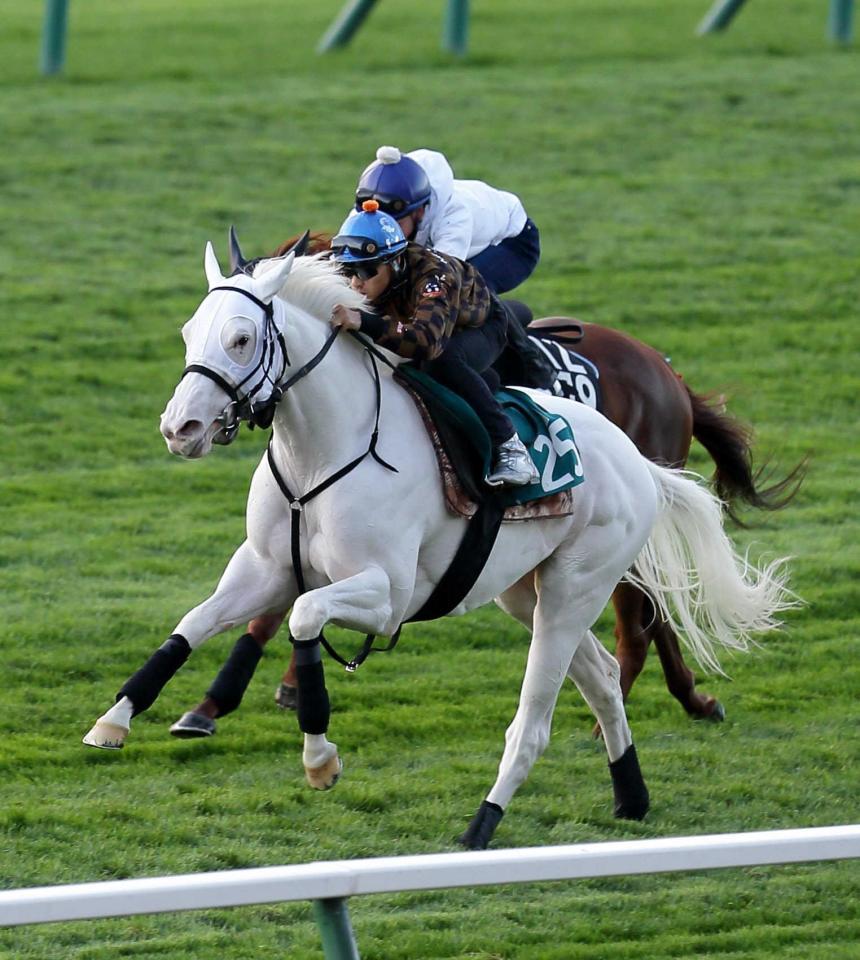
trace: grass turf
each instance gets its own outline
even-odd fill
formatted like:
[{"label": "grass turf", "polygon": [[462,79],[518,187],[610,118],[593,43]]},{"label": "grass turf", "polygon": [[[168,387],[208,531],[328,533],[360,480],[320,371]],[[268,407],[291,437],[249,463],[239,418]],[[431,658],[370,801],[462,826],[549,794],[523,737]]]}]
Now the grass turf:
[{"label": "grass turf", "polygon": [[[735,536],[757,554],[793,554],[794,586],[809,605],[752,655],[725,663],[734,680],[703,679],[729,711],[722,727],[690,724],[670,700],[653,657],[628,708],[654,805],[643,825],[613,822],[605,763],[586,708],[570,689],[560,697],[551,744],[500,827],[496,845],[512,846],[842,823],[857,820],[858,417],[856,236],[860,210],[857,54],[825,43],[823,5],[750,3],[726,35],[696,41],[691,32],[704,11],[689,3],[475,2],[469,59],[458,63],[438,51],[442,7],[385,0],[347,51],[317,59],[312,48],[340,4],[186,3],[71,4],[67,75],[47,82],[36,75],[41,10],[0,0],[1,195],[0,308],[5,336],[0,401],[5,428],[0,493],[4,694],[0,708],[0,859],[3,887],[449,849],[490,783],[519,688],[527,636],[496,611],[409,629],[395,655],[375,658],[354,678],[329,668],[333,725],[348,767],[332,794],[313,795],[302,785],[296,724],[272,709],[271,693],[288,651],[277,640],[243,706],[210,743],[171,743],[165,727],[197,699],[233,641],[222,636],[199,652],[135,729],[121,757],[84,752],[79,739],[125,678],[208,591],[243,534],[244,491],[265,438],[251,433],[199,465],[169,461],[155,423],[182,365],[178,328],[203,294],[202,244],[236,222],[247,253],[267,250],[304,227],[335,228],[347,209],[356,175],[380,142],[443,148],[461,174],[518,191],[542,231],[544,260],[521,292],[538,313],[566,313],[617,326],[665,350],[695,389],[728,391],[732,410],[756,425],[758,450],[785,466],[811,453],[811,473],[796,503]],[[857,864],[847,863],[376,897],[352,902],[354,925],[365,958],[847,958],[857,955]],[[14,929],[0,933],[0,957],[72,959],[321,956],[309,904]]]}]

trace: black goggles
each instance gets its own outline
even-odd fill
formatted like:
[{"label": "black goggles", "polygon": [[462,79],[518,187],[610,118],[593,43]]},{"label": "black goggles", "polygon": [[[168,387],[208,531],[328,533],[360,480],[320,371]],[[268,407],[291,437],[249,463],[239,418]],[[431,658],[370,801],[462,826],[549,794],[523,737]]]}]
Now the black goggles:
[{"label": "black goggles", "polygon": [[368,264],[356,263],[340,263],[340,272],[347,278],[357,277],[365,281],[377,276],[380,264],[377,262]]},{"label": "black goggles", "polygon": [[405,200],[399,197],[365,191],[361,191],[356,194],[356,198],[355,209],[361,211],[362,205],[366,200],[375,200],[379,205],[379,209],[383,212],[397,219],[405,215],[408,204]]},{"label": "black goggles", "polygon": [[358,257],[365,258],[372,258],[378,256],[380,252],[379,244],[374,240],[363,237],[344,235],[338,235],[331,242],[331,248],[336,258],[346,250]]}]

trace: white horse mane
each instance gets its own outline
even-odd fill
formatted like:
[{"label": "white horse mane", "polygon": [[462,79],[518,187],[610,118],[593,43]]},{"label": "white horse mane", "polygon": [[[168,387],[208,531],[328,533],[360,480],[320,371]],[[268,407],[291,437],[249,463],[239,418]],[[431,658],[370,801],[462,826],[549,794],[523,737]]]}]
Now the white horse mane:
[{"label": "white horse mane", "polygon": [[[336,263],[322,254],[297,257],[284,285],[277,295],[289,304],[322,320],[329,321],[334,306],[341,304],[350,309],[368,309],[368,302],[363,295],[352,289],[347,280],[338,270]],[[279,261],[268,259],[259,262],[254,271],[255,278],[263,275]]]}]

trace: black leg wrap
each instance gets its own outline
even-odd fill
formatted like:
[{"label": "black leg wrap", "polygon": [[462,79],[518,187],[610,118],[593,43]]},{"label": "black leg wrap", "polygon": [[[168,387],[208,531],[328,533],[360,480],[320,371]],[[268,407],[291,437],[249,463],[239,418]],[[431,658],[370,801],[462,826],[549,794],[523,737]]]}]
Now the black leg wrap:
[{"label": "black leg wrap", "polygon": [[640,769],[635,748],[632,744],[617,761],[608,764],[612,780],[615,803],[613,815],[617,818],[640,820],[644,818],[649,808],[649,794]]},{"label": "black leg wrap", "polygon": [[496,829],[504,814],[504,810],[496,804],[484,800],[466,830],[459,838],[459,842],[469,850],[482,850],[486,849]]},{"label": "black leg wrap", "polygon": [[207,696],[214,700],[218,708],[217,716],[222,717],[234,711],[240,704],[244,694],[252,678],[263,653],[262,649],[250,634],[245,634],[238,639],[232,651],[207,692]]},{"label": "black leg wrap", "polygon": [[330,717],[330,706],[328,694],[325,685],[323,664],[320,659],[310,663],[297,663],[296,669],[297,681],[297,715],[300,730],[304,733],[315,734],[323,734],[327,731]]},{"label": "black leg wrap", "polygon": [[117,702],[127,696],[133,704],[133,716],[147,710],[154,702],[165,685],[175,674],[187,659],[191,652],[191,648],[185,638],[175,633],[159,648],[151,656],[144,665],[123,685],[116,698]]}]

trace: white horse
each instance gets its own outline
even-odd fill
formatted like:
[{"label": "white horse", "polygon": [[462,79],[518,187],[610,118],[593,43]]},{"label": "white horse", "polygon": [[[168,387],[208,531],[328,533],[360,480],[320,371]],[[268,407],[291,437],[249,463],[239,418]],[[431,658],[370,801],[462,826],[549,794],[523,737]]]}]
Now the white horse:
[{"label": "white horse", "polygon": [[[318,639],[327,623],[388,637],[425,602],[448,567],[469,522],[447,512],[433,449],[412,399],[373,358],[360,336],[334,335],[329,322],[334,305],[367,306],[326,259],[288,256],[258,263],[252,276],[223,277],[210,243],[204,258],[209,292],[183,329],[187,368],[162,416],[161,429],[171,453],[192,459],[207,455],[215,442],[230,442],[241,418],[274,419],[269,459],[264,455],[254,474],[247,505],[247,538],[232,557],[214,594],[183,617],[169,639],[123,687],[113,705],[83,739],[89,746],[121,748],[134,715],[148,708],[190,652],[210,637],[254,617],[291,608],[289,628],[298,656],[299,723],[304,735],[303,761],[308,782],[319,790],[333,786],[343,769],[336,745],[326,737],[330,717]],[[507,805],[548,742],[554,705],[565,675],[575,683],[597,717],[607,750],[618,816],[641,818],[649,806],[622,700],[617,663],[590,631],[618,582],[635,565],[635,581],[650,594],[661,614],[683,629],[700,661],[715,665],[714,644],[746,650],[752,633],[777,627],[776,615],[791,604],[782,561],[757,569],[738,556],[722,530],[721,505],[695,478],[648,462],[621,431],[587,406],[535,392],[531,398],[572,425],[586,480],[573,490],[574,513],[567,517],[503,524],[486,566],[454,614],[463,614],[492,600],[533,631],[519,706],[509,727],[497,779],[461,841],[472,848],[485,847]],[[288,502],[283,486],[296,498],[320,491],[303,505]],[[307,592],[296,587],[298,556]],[[352,463],[351,470],[327,487],[325,482]]]}]

